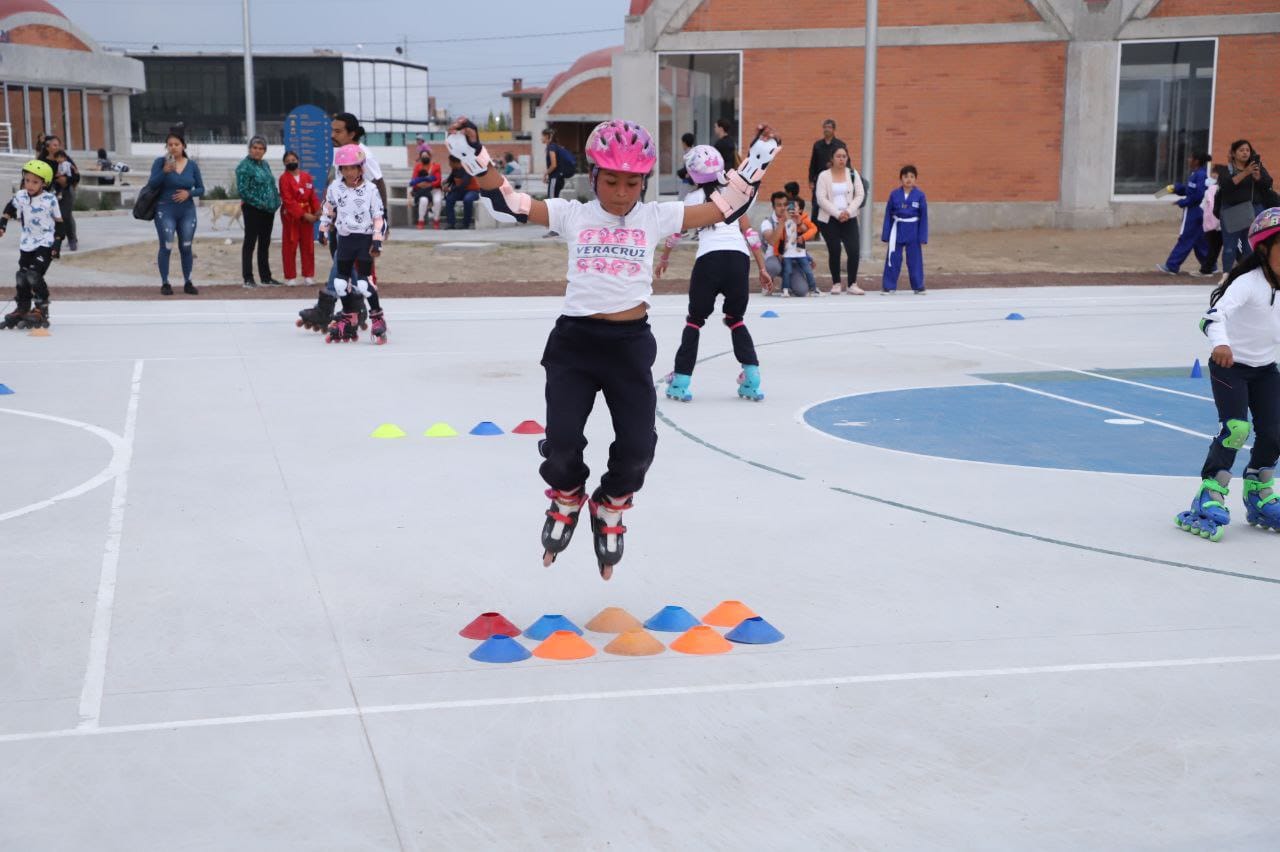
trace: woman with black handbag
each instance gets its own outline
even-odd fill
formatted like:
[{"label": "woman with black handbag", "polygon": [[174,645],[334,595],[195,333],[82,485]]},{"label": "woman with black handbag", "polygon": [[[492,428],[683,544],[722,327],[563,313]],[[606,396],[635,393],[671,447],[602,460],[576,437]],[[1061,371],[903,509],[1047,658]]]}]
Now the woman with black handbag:
[{"label": "woman with black handbag", "polygon": [[[199,295],[191,280],[193,261],[193,243],[197,222],[197,210],[194,199],[203,196],[205,191],[198,165],[187,157],[185,140],[176,133],[170,133],[166,139],[167,153],[154,161],[148,182],[143,192],[156,192],[154,211],[154,222],[159,241],[157,260],[161,278],[161,294],[166,296],[174,294],[169,282],[169,266],[172,247],[175,237],[178,243],[184,282],[184,294]],[[134,216],[140,215],[136,206]]]}]

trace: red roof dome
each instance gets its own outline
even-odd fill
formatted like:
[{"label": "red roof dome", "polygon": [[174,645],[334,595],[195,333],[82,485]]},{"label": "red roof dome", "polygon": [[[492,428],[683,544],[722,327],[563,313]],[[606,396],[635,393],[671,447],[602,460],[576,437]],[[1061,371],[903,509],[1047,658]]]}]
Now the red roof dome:
[{"label": "red roof dome", "polygon": [[0,20],[14,15],[26,13],[39,13],[52,15],[64,18],[66,17],[60,10],[44,0],[0,0]]},{"label": "red roof dome", "polygon": [[[623,46],[617,45],[600,49],[586,54],[580,57],[566,70],[554,76],[546,86],[543,102],[546,103],[559,86],[576,75],[593,69],[611,66],[613,57],[623,51]],[[0,0],[1,4],[6,0]]]}]

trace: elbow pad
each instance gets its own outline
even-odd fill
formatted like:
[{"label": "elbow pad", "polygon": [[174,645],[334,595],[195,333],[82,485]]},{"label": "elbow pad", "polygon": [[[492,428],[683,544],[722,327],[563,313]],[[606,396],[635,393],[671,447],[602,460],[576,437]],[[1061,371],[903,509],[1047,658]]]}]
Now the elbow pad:
[{"label": "elbow pad", "polygon": [[481,196],[488,201],[495,217],[501,221],[514,221],[522,223],[527,222],[533,199],[529,194],[516,190],[504,176],[501,186],[493,190],[481,190]]}]

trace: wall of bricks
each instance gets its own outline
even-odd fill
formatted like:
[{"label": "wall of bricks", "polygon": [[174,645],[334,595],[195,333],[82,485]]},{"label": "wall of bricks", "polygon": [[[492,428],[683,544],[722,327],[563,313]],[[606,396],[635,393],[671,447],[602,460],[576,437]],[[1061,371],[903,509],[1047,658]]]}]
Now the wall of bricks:
[{"label": "wall of bricks", "polygon": [[[1275,63],[1280,47],[1280,37],[1271,35],[1220,37],[1216,80],[1212,155],[1219,162],[1226,162],[1231,142],[1241,138],[1249,139],[1261,154],[1268,169],[1273,175],[1280,177],[1280,91],[1265,71]],[[1260,76],[1269,81],[1264,85],[1257,84]]]},{"label": "wall of bricks", "polygon": [[612,80],[608,76],[588,80],[563,93],[547,112],[549,121],[557,115],[602,114],[607,115],[611,113],[612,97]]},{"label": "wall of bricks", "polygon": [[1153,18],[1160,17],[1207,16],[1232,15],[1272,12],[1280,10],[1274,0],[1162,0],[1149,16]]},{"label": "wall of bricks", "polygon": [[9,31],[7,40],[11,43],[61,49],[84,51],[90,51],[89,47],[73,35],[63,30],[51,26],[40,24],[29,24],[16,27]]},{"label": "wall of bricks", "polygon": [[[919,167],[921,184],[934,201],[1000,202],[1055,201],[1059,198],[1066,46],[1060,43],[882,48],[878,54],[877,123],[875,193],[879,200],[898,184],[898,169],[908,161]],[[763,191],[767,194],[791,179],[805,185],[812,142],[820,136],[822,120],[830,116],[838,122],[837,135],[848,144],[855,166],[861,162],[861,131],[863,51],[852,49],[754,50],[744,51],[744,142],[751,141],[747,129],[764,120],[774,125],[784,140],[784,149],[769,170]]]},{"label": "wall of bricks", "polygon": [[[683,27],[683,31],[701,31],[862,27],[865,23],[865,0],[789,0],[783,5],[762,3],[757,0],[705,0]],[[1025,0],[916,0],[905,2],[898,1],[880,4],[879,20],[880,26],[908,26],[983,23],[1032,22],[1042,20]]]}]

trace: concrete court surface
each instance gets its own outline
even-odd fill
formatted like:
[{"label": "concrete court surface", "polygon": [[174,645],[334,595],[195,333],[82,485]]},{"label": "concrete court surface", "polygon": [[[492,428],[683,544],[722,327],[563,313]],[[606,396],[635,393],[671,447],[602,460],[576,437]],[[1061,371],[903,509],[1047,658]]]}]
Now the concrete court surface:
[{"label": "concrete court surface", "polygon": [[[326,345],[291,322],[299,304],[209,301],[56,303],[51,337],[1,333],[0,488],[0,849],[26,850],[731,849],[1275,849],[1280,838],[1277,806],[1280,537],[1245,526],[1237,487],[1230,499],[1237,521],[1215,545],[1176,530],[1172,516],[1188,504],[1215,415],[1200,386],[1093,377],[1189,366],[1207,350],[1196,324],[1208,287],[949,291],[802,300],[753,298],[749,322],[762,360],[764,403],[738,401],[727,331],[708,322],[690,405],[660,399],[658,457],[627,521],[627,556],[609,584],[598,579],[586,528],[551,569],[541,567],[542,488],[533,438],[508,431],[522,419],[544,420],[540,353],[559,299],[388,300],[390,344]],[[836,421],[823,433],[805,412],[831,400],[899,389],[980,386],[1021,371],[1079,378],[1080,393],[1027,394],[1028,429],[965,419],[958,448],[999,440],[1025,461],[1028,441],[1072,442],[1080,429],[1114,430],[1118,452],[1180,457],[1185,476],[1114,473],[1103,451],[1086,470],[973,461],[936,447],[919,455],[904,420]],[[604,606],[621,606],[643,619],[671,602],[701,614],[725,598],[742,599],[786,634],[785,641],[711,657],[676,654],[491,665],[472,661],[458,630],[483,610],[499,610],[523,627],[550,611],[583,623]],[[682,299],[656,299],[657,377],[668,372],[683,322]],[[589,463],[601,472],[610,430],[599,406],[590,425]],[[466,431],[488,419],[508,434],[475,438]],[[409,433],[396,441],[368,437],[383,422]],[[423,437],[434,422],[452,424],[458,438]]]}]

